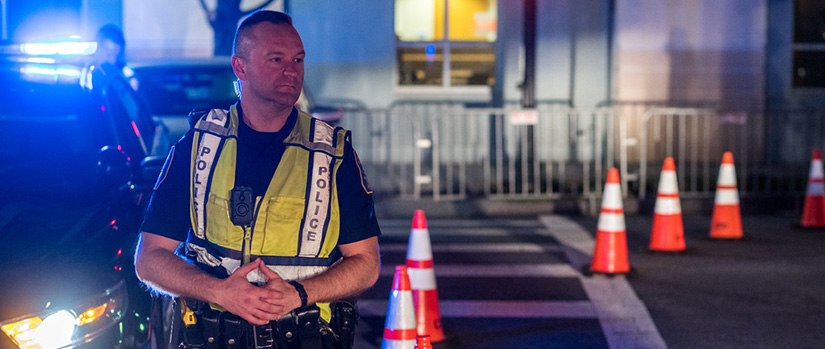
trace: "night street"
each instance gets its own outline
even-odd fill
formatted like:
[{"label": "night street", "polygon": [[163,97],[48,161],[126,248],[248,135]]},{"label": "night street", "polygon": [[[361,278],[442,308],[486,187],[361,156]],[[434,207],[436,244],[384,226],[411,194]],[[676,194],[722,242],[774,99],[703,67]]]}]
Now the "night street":
[{"label": "night street", "polygon": [[0,349],[106,348],[129,349],[292,349],[751,348],[825,348],[825,0],[553,0],[350,0],[346,1],[234,0],[0,0],[0,286]]},{"label": "night street", "polygon": [[[822,252],[825,230],[794,228],[797,218],[788,214],[744,217],[745,237],[742,241],[713,241],[706,237],[710,216],[692,214],[684,219],[688,251],[677,254],[647,252],[652,219],[643,215],[631,215],[626,218],[628,242],[632,272],[625,277],[583,276],[580,272],[582,266],[590,262],[597,217],[542,216],[538,219],[432,219],[428,220],[444,331],[447,339],[436,344],[436,348],[703,348],[803,348],[820,346],[824,339],[819,326],[825,319],[817,305],[825,301]],[[410,220],[384,219],[382,223],[382,276],[374,287],[360,297],[362,320],[356,348],[380,348],[394,266],[404,264]]]}]

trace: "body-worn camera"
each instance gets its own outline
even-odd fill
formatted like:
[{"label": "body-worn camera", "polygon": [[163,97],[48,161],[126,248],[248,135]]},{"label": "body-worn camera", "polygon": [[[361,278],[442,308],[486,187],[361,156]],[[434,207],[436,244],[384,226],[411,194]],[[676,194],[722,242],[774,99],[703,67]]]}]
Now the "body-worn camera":
[{"label": "body-worn camera", "polygon": [[248,187],[234,187],[230,193],[230,218],[233,224],[240,226],[250,226],[253,221],[255,202],[255,196],[253,190]]}]

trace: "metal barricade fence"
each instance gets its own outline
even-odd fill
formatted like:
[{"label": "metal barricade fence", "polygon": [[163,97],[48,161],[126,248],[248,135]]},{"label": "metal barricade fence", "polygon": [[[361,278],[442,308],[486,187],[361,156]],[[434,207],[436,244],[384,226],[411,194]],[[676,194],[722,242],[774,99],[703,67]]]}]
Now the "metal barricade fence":
[{"label": "metal barricade fence", "polygon": [[461,104],[409,102],[395,104],[391,108],[380,110],[351,109],[345,112],[341,125],[353,131],[353,141],[374,190],[385,194],[416,198],[430,196],[437,200],[454,200],[472,197],[505,198],[556,198],[600,195],[607,169],[613,162],[614,118],[609,108],[599,108],[585,111],[572,109],[560,103],[542,103],[524,119],[515,120],[512,115],[522,111],[515,107],[501,108],[464,108]]},{"label": "metal barricade fence", "polygon": [[[696,196],[709,196],[715,189],[715,173],[724,152],[729,151],[733,153],[735,159],[742,164],[747,164],[749,155],[747,131],[757,129],[747,127],[746,116],[739,113],[728,114],[729,119],[726,123],[715,110],[710,109],[688,108],[653,108],[644,112],[641,116],[638,138],[638,176],[628,173],[625,180],[638,178],[638,197],[644,199],[648,192],[648,188],[655,188],[656,181],[648,180],[658,178],[656,170],[661,171],[661,164],[666,157],[673,157],[676,164],[678,182],[681,196],[685,197]],[[739,183],[744,183],[748,168],[740,166],[737,174]],[[626,128],[627,117],[623,121]]]},{"label": "metal barricade fence", "polygon": [[596,199],[600,197],[607,171],[612,167],[620,168],[624,195],[644,198],[654,191],[664,158],[671,155],[676,161],[680,191],[684,197],[711,197],[715,191],[717,172],[723,151],[733,151],[741,195],[796,195],[804,191],[811,149],[822,146],[824,132],[821,112],[811,111],[723,111],[714,107],[674,108],[640,104],[576,110],[563,103],[551,102],[540,103],[536,109],[525,111],[513,104],[500,108],[468,108],[459,103],[399,102],[386,109],[350,109],[345,111],[341,125],[353,131],[353,143],[369,177],[369,182],[378,195],[397,196],[412,198],[431,197],[436,200],[457,200],[479,197],[494,199],[543,198],[549,199],[572,198]]},{"label": "metal barricade fence", "polygon": [[825,131],[821,119],[822,113],[814,110],[731,110],[713,107],[679,108],[644,105],[624,105],[612,107],[620,118],[619,129],[623,192],[633,194],[642,199],[655,191],[664,158],[669,156],[675,159],[680,196],[710,198],[715,194],[718,171],[723,153],[730,150],[734,157],[739,193],[743,196],[804,196],[812,149],[822,148]]}]

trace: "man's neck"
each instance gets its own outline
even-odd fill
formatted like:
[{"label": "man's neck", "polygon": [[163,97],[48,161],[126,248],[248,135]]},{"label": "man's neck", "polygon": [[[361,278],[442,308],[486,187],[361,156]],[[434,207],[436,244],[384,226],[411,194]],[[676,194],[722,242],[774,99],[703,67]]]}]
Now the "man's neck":
[{"label": "man's neck", "polygon": [[278,132],[285,125],[288,118],[292,111],[293,106],[285,107],[273,105],[265,103],[256,103],[242,98],[240,103],[243,113],[243,122],[255,131],[264,132]]}]

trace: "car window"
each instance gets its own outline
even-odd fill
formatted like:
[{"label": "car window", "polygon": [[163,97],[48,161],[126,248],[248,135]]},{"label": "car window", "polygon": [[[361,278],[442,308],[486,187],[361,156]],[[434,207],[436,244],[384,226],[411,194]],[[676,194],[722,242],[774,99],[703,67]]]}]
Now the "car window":
[{"label": "car window", "polygon": [[128,154],[133,158],[140,159],[151,153],[155,135],[155,124],[147,109],[144,107],[131,87],[124,79],[119,77],[111,79],[106,87],[105,94],[108,101],[109,111],[119,122],[117,122],[118,133],[122,143],[126,148]]},{"label": "car window", "polygon": [[0,109],[0,191],[4,197],[56,197],[83,192],[94,185],[97,150],[114,139],[111,129],[102,114],[100,97],[78,86],[32,82],[21,79],[19,73],[11,74],[0,73],[7,83],[0,85],[0,98],[4,107]]},{"label": "car window", "polygon": [[194,109],[219,108],[226,108],[237,100],[234,89],[233,83],[237,78],[228,63],[225,67],[205,66],[190,66],[182,67],[172,66],[135,68],[135,75],[139,82],[138,94],[145,100],[154,115],[186,115]]}]

